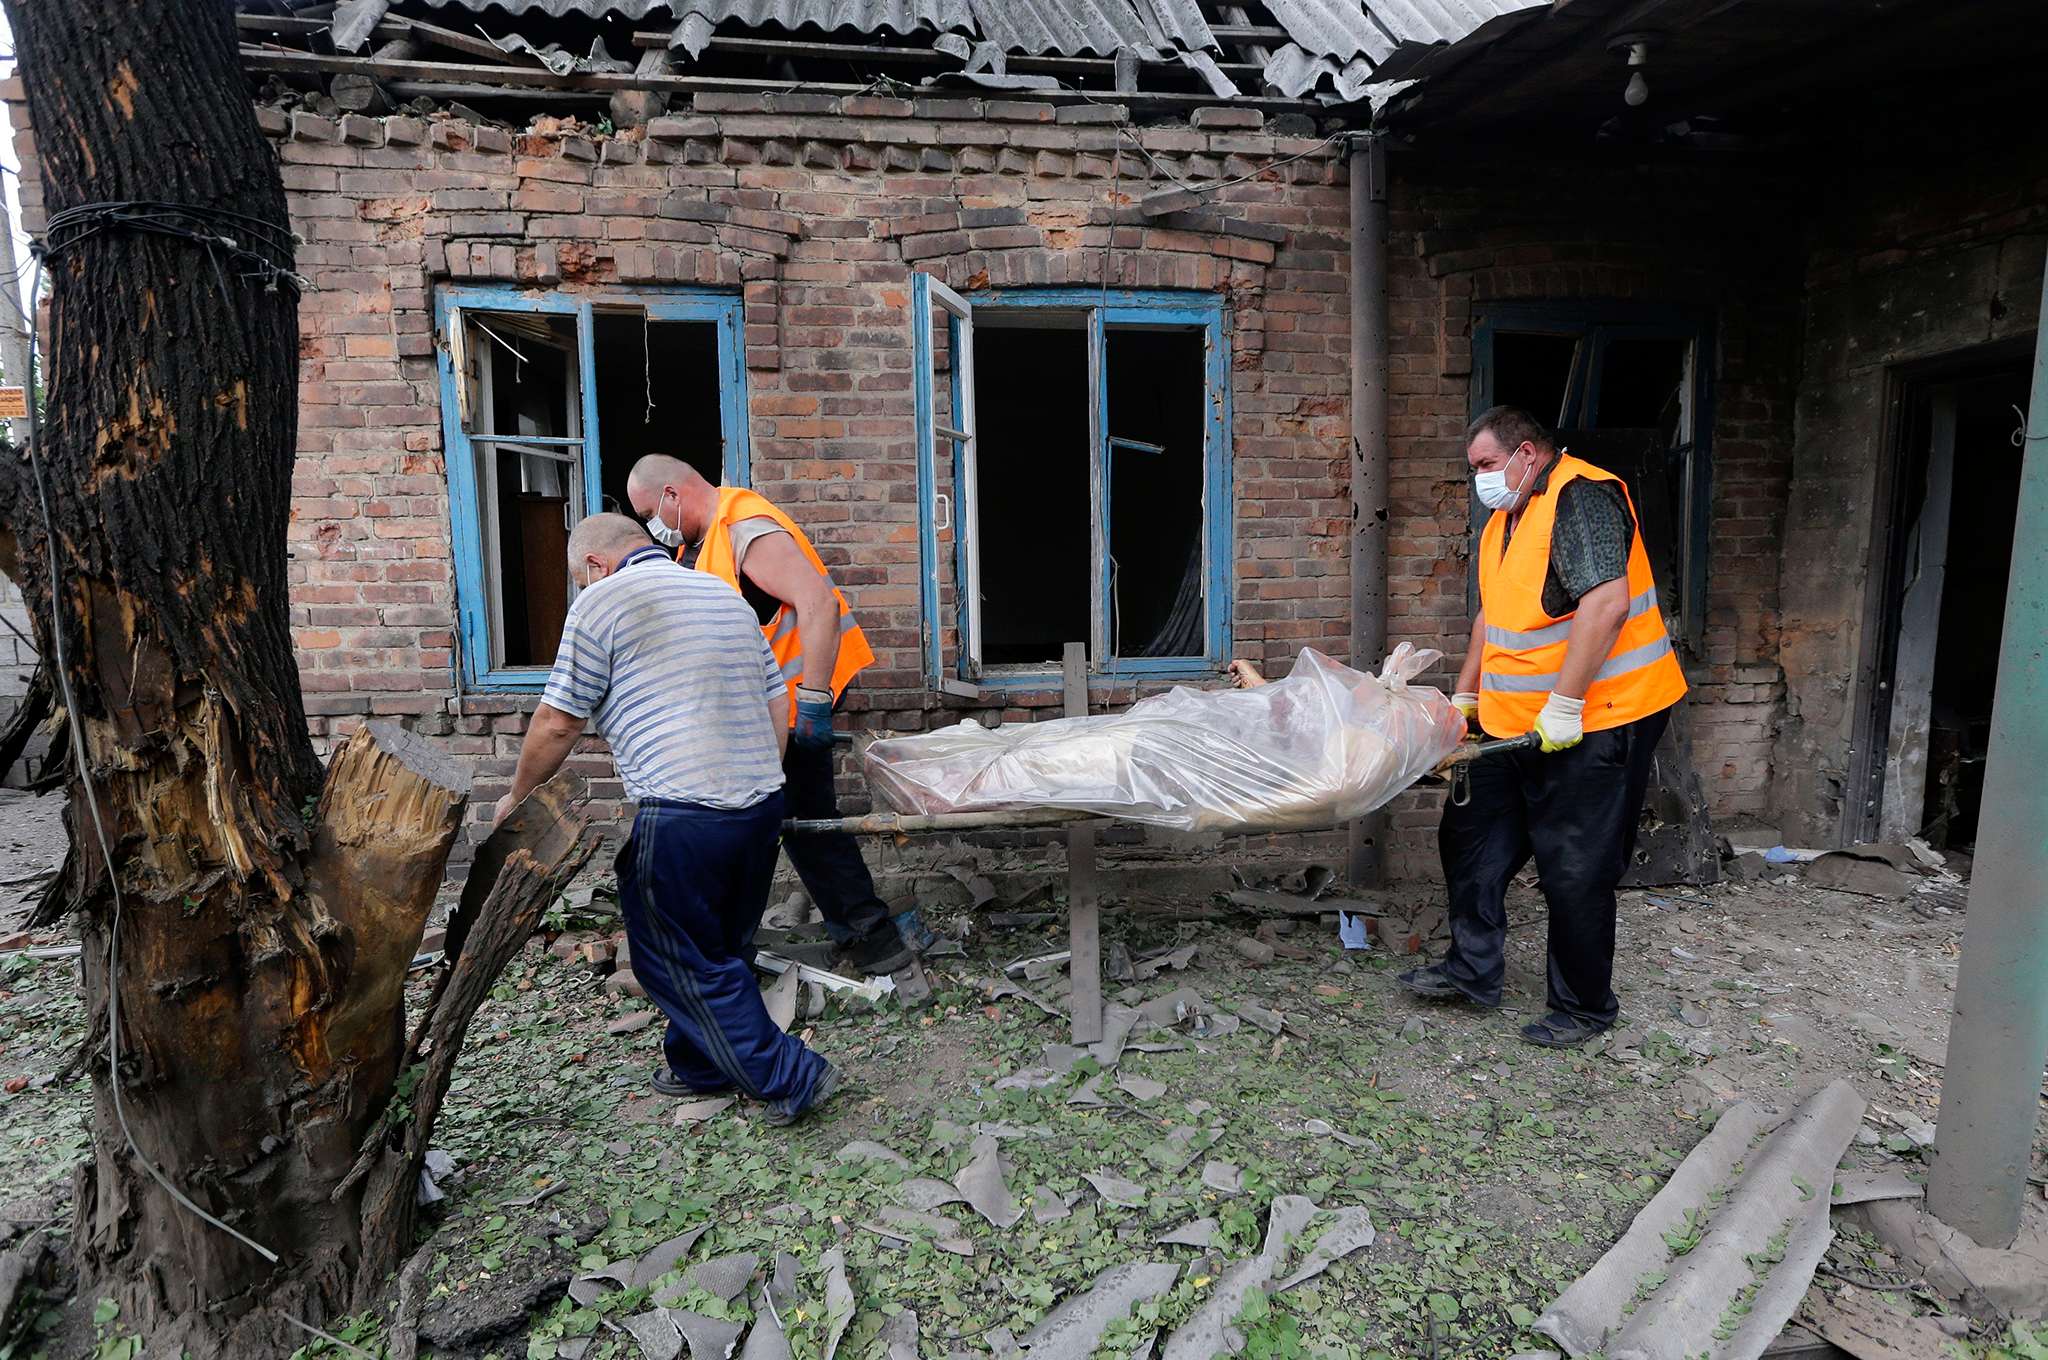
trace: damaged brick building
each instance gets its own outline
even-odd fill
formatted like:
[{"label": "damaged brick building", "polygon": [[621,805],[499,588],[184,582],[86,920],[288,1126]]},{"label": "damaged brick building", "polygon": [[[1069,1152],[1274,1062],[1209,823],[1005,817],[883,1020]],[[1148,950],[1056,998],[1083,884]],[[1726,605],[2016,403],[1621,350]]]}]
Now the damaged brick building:
[{"label": "damaged brick building", "polygon": [[[1304,645],[1347,658],[1361,609],[1379,610],[1385,638],[1463,651],[1475,524],[1459,433],[1490,403],[1521,403],[1632,479],[1692,688],[1687,752],[1716,827],[1819,846],[1929,828],[1967,846],[2018,470],[2018,425],[2048,237],[2048,162],[2038,114],[1993,89],[1954,90],[1991,36],[2021,62],[2024,7],[2006,2],[1750,6],[1477,0],[1453,19],[1416,0],[891,0],[492,0],[311,5],[243,0],[244,61],[305,243],[294,621],[317,735],[394,715],[479,763],[479,808],[507,774],[569,600],[560,549],[576,516],[620,503],[633,459],[660,450],[769,495],[811,533],[877,651],[841,721],[867,733],[1056,714],[1064,644],[1086,643],[1097,710],[1174,683],[1217,683],[1235,656],[1281,671]],[[1394,878],[1434,875],[1435,791],[1396,802],[1385,863]],[[1385,556],[1354,582],[1355,451],[1384,458]],[[1361,351],[1351,285],[1355,250],[1384,258],[1387,311]],[[39,229],[32,140],[14,93],[26,228]],[[1355,359],[1387,382],[1371,410],[1353,401]]]}]

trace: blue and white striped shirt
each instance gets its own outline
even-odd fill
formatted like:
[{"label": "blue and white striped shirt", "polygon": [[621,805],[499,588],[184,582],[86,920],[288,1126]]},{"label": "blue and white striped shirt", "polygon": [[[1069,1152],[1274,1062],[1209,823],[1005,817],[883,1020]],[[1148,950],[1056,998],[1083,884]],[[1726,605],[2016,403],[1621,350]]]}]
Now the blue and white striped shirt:
[{"label": "blue and white striped shirt", "polygon": [[574,717],[592,718],[611,746],[629,798],[654,797],[729,809],[747,808],[784,783],[768,702],[787,688],[753,612],[738,592],[716,577],[683,568],[652,546],[629,556],[614,573],[582,591],[570,608],[543,702]]}]

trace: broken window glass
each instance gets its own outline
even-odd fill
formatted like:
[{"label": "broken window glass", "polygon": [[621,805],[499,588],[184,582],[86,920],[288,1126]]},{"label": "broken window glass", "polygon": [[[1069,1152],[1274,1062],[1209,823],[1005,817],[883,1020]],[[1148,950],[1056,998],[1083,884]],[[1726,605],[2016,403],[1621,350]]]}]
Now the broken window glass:
[{"label": "broken window glass", "polygon": [[583,446],[573,318],[486,315],[473,318],[471,351],[480,360],[482,383],[479,428],[473,443],[484,500],[480,520],[495,663],[508,666],[541,666],[551,663],[559,642],[570,593],[566,553],[569,529],[582,514]]}]

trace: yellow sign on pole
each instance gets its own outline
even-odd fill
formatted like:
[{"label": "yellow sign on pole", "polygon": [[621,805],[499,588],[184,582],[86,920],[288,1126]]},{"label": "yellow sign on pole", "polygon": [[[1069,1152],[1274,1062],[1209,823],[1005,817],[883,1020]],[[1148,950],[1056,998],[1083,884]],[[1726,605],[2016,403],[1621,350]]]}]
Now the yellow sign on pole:
[{"label": "yellow sign on pole", "polygon": [[0,386],[0,419],[25,419],[28,415],[26,392],[25,388]]}]

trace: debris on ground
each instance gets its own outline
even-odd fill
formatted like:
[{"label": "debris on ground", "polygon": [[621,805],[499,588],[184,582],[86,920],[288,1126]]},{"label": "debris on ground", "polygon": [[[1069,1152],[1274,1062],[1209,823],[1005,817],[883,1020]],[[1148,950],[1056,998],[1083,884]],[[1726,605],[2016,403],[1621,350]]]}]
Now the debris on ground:
[{"label": "debris on ground", "polygon": [[1745,1100],[1726,1111],[1608,1253],[1543,1312],[1534,1329],[1556,1340],[1574,1357],[1598,1350],[1617,1356],[1711,1356],[1713,1360],[1755,1360],[1783,1329],[1797,1307],[1831,1239],[1829,1187],[1865,1108],[1848,1082],[1836,1080],[1776,1125],[1762,1108]]},{"label": "debris on ground", "polygon": [[[1900,870],[1939,890],[1883,899],[1815,887],[1797,858],[1762,861],[1774,877],[1621,894],[1616,982],[1623,1024],[1580,1051],[1534,1051],[1516,1033],[1543,1006],[1544,903],[1532,877],[1509,888],[1508,981],[1497,1012],[1410,998],[1390,976],[1441,955],[1444,917],[1426,889],[1355,900],[1309,882],[1301,862],[1247,857],[1239,891],[1285,893],[1299,910],[1246,910],[1198,893],[1103,901],[1103,949],[1129,960],[1131,979],[1111,985],[1102,1044],[1072,1046],[1064,962],[1039,981],[1006,978],[1003,966],[1068,948],[1057,847],[1022,845],[972,856],[1000,897],[978,912],[953,876],[921,908],[958,955],[923,959],[929,1002],[914,1010],[886,979],[833,991],[799,971],[791,1030],[847,1073],[848,1087],[824,1112],[775,1130],[745,1094],[667,1098],[649,1090],[667,1025],[649,1004],[613,994],[576,946],[618,934],[602,889],[514,959],[476,1019],[436,1134],[454,1164],[420,1218],[434,1234],[419,1267],[422,1341],[446,1360],[527,1354],[565,1360],[636,1360],[645,1353],[629,1322],[681,1356],[730,1341],[739,1360],[821,1360],[832,1331],[825,1254],[838,1251],[848,1299],[837,1360],[928,1360],[1089,1343],[1098,1354],[1158,1360],[1234,1270],[1256,1278],[1276,1207],[1321,1206],[1221,1326],[1250,1355],[1327,1360],[1496,1360],[1544,1348],[1536,1311],[1596,1265],[1720,1119],[1746,1101],[1776,1121],[1842,1075],[1867,1105],[1824,1192],[1835,1230],[1807,1297],[1856,1314],[1870,1297],[1939,1329],[1981,1360],[1990,1344],[2028,1355],[1989,1307],[2021,1308],[2017,1282],[1955,1271],[1983,1316],[1946,1293],[1939,1257],[1975,1262],[1965,1243],[1925,1236],[1932,1266],[1913,1255],[1964,910],[1956,859]],[[72,947],[67,958],[0,955],[0,1078],[22,1082],[0,1111],[0,1216],[68,1222],[71,1167],[91,1149],[89,1083],[64,1064],[85,1036],[73,939],[57,932],[32,948]],[[797,967],[829,971],[830,941],[790,879],[766,951]],[[752,1256],[751,1283],[725,1299],[692,1271]],[[1172,1283],[1123,1307],[1094,1290],[1152,1268]],[[1231,945],[1262,937],[1308,954],[1252,967]],[[1000,1227],[962,1193],[971,1168],[983,1172]],[[1368,949],[1345,951],[1340,911],[1371,926]],[[430,968],[408,986],[415,1005],[433,985]],[[1405,931],[1417,955],[1387,947]]]}]

